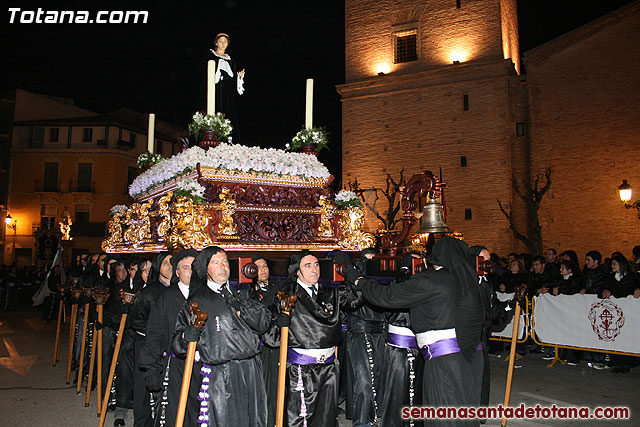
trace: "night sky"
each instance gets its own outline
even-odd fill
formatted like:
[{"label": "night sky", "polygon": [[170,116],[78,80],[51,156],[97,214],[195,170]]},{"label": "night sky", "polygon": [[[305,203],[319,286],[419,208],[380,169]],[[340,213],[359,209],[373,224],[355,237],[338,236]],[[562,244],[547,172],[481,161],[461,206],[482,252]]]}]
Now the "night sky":
[{"label": "night sky", "polygon": [[[344,1],[242,0],[179,1],[128,1],[90,2],[84,1],[12,1],[4,11],[2,54],[8,75],[2,82],[3,89],[19,87],[31,91],[76,99],[78,105],[99,112],[107,112],[120,107],[127,107],[143,113],[154,112],[162,119],[175,122],[186,128],[194,111],[206,108],[206,61],[215,33],[224,32],[231,36],[231,44],[227,51],[241,68],[246,68],[245,93],[240,99],[243,142],[252,145],[283,147],[304,124],[305,78],[315,78],[314,125],[326,126],[332,136],[332,152],[322,152],[320,158],[336,176],[340,176],[341,105],[334,85],[344,83]],[[519,0],[520,47],[525,51],[631,2],[630,0],[578,1]],[[149,10],[148,24],[9,24],[8,7],[19,7],[23,10],[37,10],[38,6],[46,10]]]}]

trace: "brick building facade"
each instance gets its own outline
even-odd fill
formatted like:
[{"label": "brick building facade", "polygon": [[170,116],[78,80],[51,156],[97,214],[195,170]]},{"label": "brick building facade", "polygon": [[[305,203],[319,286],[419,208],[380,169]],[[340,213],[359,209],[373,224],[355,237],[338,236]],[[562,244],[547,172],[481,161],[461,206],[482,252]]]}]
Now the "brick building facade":
[{"label": "brick building facade", "polygon": [[[7,143],[10,147],[10,166],[6,176],[6,206],[0,206],[0,213],[3,219],[8,213],[13,218],[15,229],[4,228],[5,234],[0,236],[0,263],[24,265],[32,265],[36,260],[34,235],[41,230],[59,229],[59,222],[66,209],[72,220],[73,253],[89,250],[98,253],[104,238],[108,209],[117,204],[128,204],[132,200],[128,194],[128,186],[139,173],[136,163],[138,155],[147,150],[147,115],[123,108],[107,114],[99,114],[76,106],[72,99],[54,97],[18,89],[3,95],[5,114],[9,119],[10,126]],[[155,126],[154,151],[168,157],[180,151],[179,139],[184,129],[158,119]]]},{"label": "brick building facade", "polygon": [[[640,120],[637,77],[640,58],[637,48],[639,9],[637,2],[524,54],[525,75],[520,69],[516,1],[512,0],[462,1],[376,1],[352,0],[346,2],[345,19],[346,81],[336,89],[342,95],[343,123],[343,183],[357,179],[364,187],[383,186],[387,172],[397,176],[403,166],[407,177],[423,170],[441,171],[448,185],[447,200],[449,226],[463,233],[467,242],[484,244],[497,253],[526,250],[509,229],[495,199],[513,208],[520,229],[526,225],[526,210],[511,188],[511,177],[528,180],[552,166],[552,186],[543,201],[540,213],[544,245],[575,250],[582,256],[589,249],[597,248],[607,255],[615,249],[630,253],[631,246],[640,243],[640,222],[633,213],[623,208],[615,191],[624,178],[640,191],[640,168],[632,152],[638,153]],[[372,230],[378,225],[374,215],[368,214],[367,223]],[[608,44],[616,45],[614,49],[602,48]]]}]

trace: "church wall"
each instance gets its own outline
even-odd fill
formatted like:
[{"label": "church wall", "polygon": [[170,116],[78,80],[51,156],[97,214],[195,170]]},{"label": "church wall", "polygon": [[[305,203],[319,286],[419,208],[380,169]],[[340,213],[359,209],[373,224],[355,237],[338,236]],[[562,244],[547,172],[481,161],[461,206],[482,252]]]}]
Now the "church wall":
[{"label": "church wall", "polygon": [[[345,27],[346,57],[346,84],[339,87],[343,102],[343,183],[358,180],[362,188],[385,186],[386,171],[396,178],[404,165],[406,178],[425,169],[438,174],[440,166],[448,186],[446,197],[449,226],[464,233],[467,242],[487,245],[493,252],[506,253],[515,245],[507,222],[498,208],[497,197],[511,207],[512,192],[510,183],[516,121],[522,121],[522,111],[514,107],[509,88],[512,79],[517,77],[510,60],[504,61],[505,53],[517,52],[517,23],[515,1],[462,1],[459,9],[454,1],[388,1],[372,2],[354,0],[346,2]],[[418,30],[418,61],[394,64],[394,31],[412,27]],[[380,222],[369,212],[366,224],[374,231]],[[376,210],[383,212],[387,201],[380,199]],[[463,96],[468,95],[469,111],[463,109]],[[472,220],[465,220],[465,209],[471,209]],[[468,163],[466,167],[460,166],[463,155]],[[454,65],[452,60],[459,60],[461,65]]]},{"label": "church wall", "polygon": [[517,73],[521,74],[520,61],[519,41],[518,32],[517,5],[517,0],[501,0],[500,2],[502,37],[504,59],[511,58]]},{"label": "church wall", "polygon": [[[463,232],[467,241],[476,244],[484,244],[494,251],[505,253],[511,248],[511,238],[507,223],[498,209],[496,197],[510,204],[511,198],[510,174],[511,158],[510,135],[516,131],[509,118],[508,76],[498,76],[490,79],[428,86],[400,92],[343,100],[343,182],[358,180],[362,188],[385,187],[386,172],[397,178],[402,167],[405,167],[405,178],[427,169],[438,175],[440,166],[448,186],[446,197],[450,227]],[[367,225],[374,231],[379,222],[368,212]],[[463,97],[469,95],[469,111],[463,111]],[[471,209],[473,219],[465,221],[465,209]],[[379,199],[379,213],[386,209],[384,201]],[[461,156],[466,156],[467,166],[461,167]]]},{"label": "church wall", "polygon": [[625,178],[634,188],[634,201],[640,197],[640,84],[640,74],[640,6],[635,3],[524,54],[525,58],[532,120],[530,127],[532,146],[531,168],[533,176],[548,167],[553,167],[552,185],[541,206],[540,215],[545,245],[561,250],[574,249],[583,263],[586,251],[596,249],[606,257],[618,249],[630,258],[632,246],[640,244],[640,223],[636,211],[624,209],[617,193],[617,187]]},{"label": "church wall", "polygon": [[[417,2],[413,0],[390,1],[350,0],[345,2],[346,83],[377,75],[379,71],[398,73],[409,73],[428,68],[433,68],[451,64],[454,59],[461,62],[494,60],[503,57],[500,5],[499,1],[467,0],[462,1],[459,10],[454,0],[436,0],[425,2]],[[394,32],[416,27],[418,34],[418,60],[394,65]]]}]

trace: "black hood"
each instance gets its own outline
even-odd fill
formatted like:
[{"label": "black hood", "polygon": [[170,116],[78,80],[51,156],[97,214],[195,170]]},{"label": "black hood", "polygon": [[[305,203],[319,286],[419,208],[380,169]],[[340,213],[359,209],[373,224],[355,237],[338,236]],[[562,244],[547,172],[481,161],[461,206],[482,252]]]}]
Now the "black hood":
[{"label": "black hood", "polygon": [[168,252],[164,251],[165,252],[161,252],[154,258],[148,278],[148,283],[152,283],[159,280],[160,273],[160,269],[163,262],[166,257],[172,255]]},{"label": "black hood", "polygon": [[459,346],[464,355],[468,355],[476,349],[477,344],[481,341],[482,329],[484,318],[484,311],[480,297],[478,282],[479,278],[475,268],[475,264],[470,263],[470,252],[467,244],[461,240],[445,235],[434,244],[429,260],[431,264],[441,266],[454,275],[456,283],[456,292],[454,313],[456,334]]},{"label": "black hood", "polygon": [[199,254],[196,250],[192,249],[187,249],[179,252],[173,255],[171,259],[171,263],[173,268],[173,273],[171,279],[171,285],[178,285],[179,279],[176,274],[177,269],[178,267],[178,263],[185,258],[192,257],[196,258]]},{"label": "black hood", "polygon": [[220,252],[224,252],[224,250],[217,246],[211,246],[202,250],[193,262],[192,265],[192,275],[189,287],[189,296],[194,294],[207,284],[207,270],[209,262],[214,255]]}]

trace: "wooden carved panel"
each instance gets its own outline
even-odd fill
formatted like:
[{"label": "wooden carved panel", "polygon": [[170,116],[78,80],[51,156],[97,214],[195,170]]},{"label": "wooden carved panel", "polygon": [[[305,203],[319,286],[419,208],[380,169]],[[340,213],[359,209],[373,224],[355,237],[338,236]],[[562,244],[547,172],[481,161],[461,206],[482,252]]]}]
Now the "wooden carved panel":
[{"label": "wooden carved panel", "polygon": [[313,242],[315,238],[315,232],[319,223],[319,219],[317,215],[307,215],[284,213],[260,212],[236,212],[235,217],[235,221],[238,226],[237,234],[241,240],[248,241],[279,243]]}]

